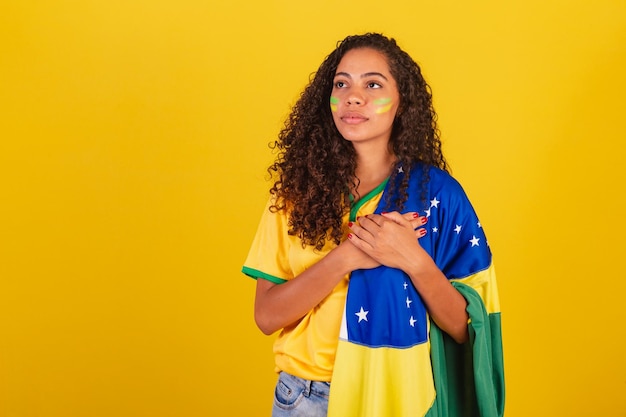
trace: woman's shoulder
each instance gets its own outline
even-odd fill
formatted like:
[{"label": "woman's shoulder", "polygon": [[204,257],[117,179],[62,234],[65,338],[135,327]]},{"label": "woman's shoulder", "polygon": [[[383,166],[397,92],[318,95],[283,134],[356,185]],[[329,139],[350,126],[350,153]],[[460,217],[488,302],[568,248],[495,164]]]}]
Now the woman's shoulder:
[{"label": "woman's shoulder", "polygon": [[448,172],[440,168],[433,166],[426,166],[420,163],[417,163],[412,170],[412,176],[414,181],[421,182],[425,174],[427,175],[427,179],[430,189],[440,189],[445,188],[451,191],[458,190],[463,191],[462,187],[459,181]]},{"label": "woman's shoulder", "polygon": [[442,201],[447,201],[450,207],[459,206],[465,206],[470,202],[467,194],[460,182],[448,172],[432,166],[429,170],[429,194]]}]

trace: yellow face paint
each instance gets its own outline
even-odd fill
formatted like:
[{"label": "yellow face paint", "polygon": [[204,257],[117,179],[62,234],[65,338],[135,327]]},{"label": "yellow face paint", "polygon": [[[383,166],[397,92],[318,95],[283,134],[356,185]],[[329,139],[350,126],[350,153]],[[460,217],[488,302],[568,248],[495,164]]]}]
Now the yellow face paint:
[{"label": "yellow face paint", "polygon": [[336,97],[331,96],[330,99],[330,107],[332,112],[336,112],[337,110],[337,104],[339,103],[339,99]]},{"label": "yellow face paint", "polygon": [[380,99],[374,100],[373,104],[380,106],[375,112],[378,114],[385,113],[391,110],[392,106],[393,106],[392,99],[390,98],[382,98]]}]

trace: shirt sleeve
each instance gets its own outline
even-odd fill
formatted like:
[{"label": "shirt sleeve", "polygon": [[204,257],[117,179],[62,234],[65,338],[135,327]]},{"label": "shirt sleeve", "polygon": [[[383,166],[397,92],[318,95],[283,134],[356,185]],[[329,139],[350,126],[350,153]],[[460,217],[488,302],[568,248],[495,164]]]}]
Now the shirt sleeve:
[{"label": "shirt sleeve", "polygon": [[276,283],[282,283],[293,278],[293,273],[289,263],[289,252],[291,244],[288,233],[288,215],[283,211],[271,212],[269,208],[273,202],[273,198],[270,198],[267,203],[263,212],[257,231],[242,269],[243,273],[255,279],[261,278]]}]

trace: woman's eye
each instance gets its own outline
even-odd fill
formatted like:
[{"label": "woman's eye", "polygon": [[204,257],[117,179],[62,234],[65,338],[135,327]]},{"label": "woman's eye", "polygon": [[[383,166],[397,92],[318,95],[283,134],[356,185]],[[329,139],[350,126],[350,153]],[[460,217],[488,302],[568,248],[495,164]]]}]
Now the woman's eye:
[{"label": "woman's eye", "polygon": [[345,83],[342,81],[339,81],[335,82],[335,87],[337,88],[341,88],[345,87]]},{"label": "woman's eye", "polygon": [[383,87],[379,84],[380,83],[375,82],[369,82],[368,84],[368,88],[372,88],[374,89]]}]

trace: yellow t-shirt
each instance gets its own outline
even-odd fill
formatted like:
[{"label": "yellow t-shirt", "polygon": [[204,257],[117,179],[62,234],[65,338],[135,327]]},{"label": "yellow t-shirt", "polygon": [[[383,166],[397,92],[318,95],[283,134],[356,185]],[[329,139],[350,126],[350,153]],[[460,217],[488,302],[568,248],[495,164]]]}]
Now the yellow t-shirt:
[{"label": "yellow t-shirt", "polygon": [[[274,345],[276,371],[284,371],[302,378],[319,381],[330,381],[332,374],[349,277],[347,274],[330,294],[300,320],[292,325],[282,329]],[[263,213],[258,229],[243,267],[242,272],[256,279],[266,279],[279,284],[295,278],[306,269],[321,259],[337,245],[330,241],[319,251],[308,245],[303,248],[299,237],[288,235],[288,215],[283,211],[272,213],[269,209],[273,199],[270,199]],[[347,224],[358,217],[373,213],[378,205],[387,180],[352,205],[350,213],[343,218],[344,237],[347,234]]]}]

